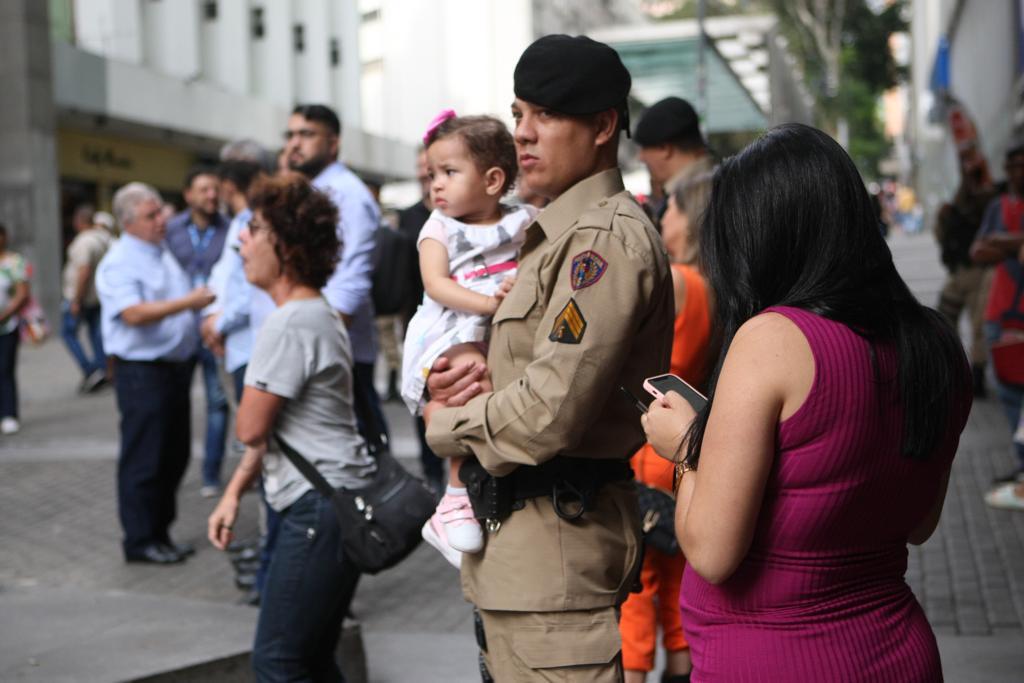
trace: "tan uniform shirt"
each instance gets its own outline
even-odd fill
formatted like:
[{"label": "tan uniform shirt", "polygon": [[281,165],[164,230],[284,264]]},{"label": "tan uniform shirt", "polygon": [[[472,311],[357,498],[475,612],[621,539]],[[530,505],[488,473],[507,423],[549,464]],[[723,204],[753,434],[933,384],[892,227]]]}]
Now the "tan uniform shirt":
[{"label": "tan uniform shirt", "polygon": [[[639,394],[645,377],[668,371],[675,306],[667,254],[645,213],[624,189],[618,168],[582,180],[547,207],[529,227],[520,255],[517,283],[494,316],[488,361],[495,392],[478,396],[463,407],[436,411],[426,434],[433,449],[442,456],[475,455],[489,472],[504,476],[519,466],[537,465],[557,456],[628,459],[644,440],[637,409],[619,390],[620,384]],[[614,605],[624,599],[638,550],[639,520],[632,482],[620,482],[605,486],[594,509],[572,523],[556,517],[549,497],[531,499],[488,537],[484,552],[463,556],[462,575],[465,595],[481,609],[547,611],[594,609]]]}]

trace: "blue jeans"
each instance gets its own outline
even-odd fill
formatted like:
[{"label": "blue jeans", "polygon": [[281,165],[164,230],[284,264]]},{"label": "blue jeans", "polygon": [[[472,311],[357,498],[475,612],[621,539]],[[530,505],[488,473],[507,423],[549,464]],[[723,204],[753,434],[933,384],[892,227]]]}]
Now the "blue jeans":
[{"label": "blue jeans", "polygon": [[225,453],[228,416],[228,404],[226,395],[218,373],[218,361],[212,352],[204,347],[199,351],[199,360],[202,370],[205,391],[207,420],[206,424],[205,447],[202,473],[204,485],[219,486],[222,465]]},{"label": "blue jeans", "polygon": [[8,334],[0,334],[0,418],[11,417],[18,418],[18,401],[16,377],[16,365],[17,351],[20,341],[20,331],[16,329]]},{"label": "blue jeans", "polygon": [[343,622],[357,585],[360,574],[350,563],[340,559],[341,533],[332,504],[315,491],[309,491],[282,513],[277,543],[261,599],[260,611],[251,661],[257,680],[262,682],[345,681],[333,658]]},{"label": "blue jeans", "polygon": [[[1009,422],[1011,434],[1016,431],[1020,417],[1021,409],[1024,402],[1024,387],[1013,385],[1004,384],[997,379],[996,384],[998,398]],[[997,322],[987,320],[984,324],[984,332],[989,349],[1000,338],[1002,330],[1001,325]],[[1013,442],[1019,463],[1018,467],[1024,472],[1024,445]]]},{"label": "blue jeans", "polygon": [[[62,317],[61,336],[68,350],[82,371],[84,377],[97,370],[106,371],[106,357],[103,349],[100,319],[101,310],[99,306],[82,307],[77,317],[70,312],[70,303],[65,300],[62,304]],[[83,322],[86,324],[89,342],[92,348],[93,358],[89,359],[79,340],[78,333],[79,328]]]}]

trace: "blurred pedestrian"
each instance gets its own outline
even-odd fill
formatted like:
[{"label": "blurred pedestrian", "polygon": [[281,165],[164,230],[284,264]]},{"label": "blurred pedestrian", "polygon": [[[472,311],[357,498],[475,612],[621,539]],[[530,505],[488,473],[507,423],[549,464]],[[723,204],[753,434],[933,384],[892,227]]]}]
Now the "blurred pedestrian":
[{"label": "blurred pedestrian", "polygon": [[471,476],[481,494],[473,505],[486,520],[487,537],[483,552],[462,556],[462,581],[466,596],[478,609],[483,623],[479,641],[485,665],[495,681],[547,680],[617,682],[622,678],[617,608],[626,596],[638,570],[640,534],[635,487],[627,458],[641,445],[633,404],[618,398],[621,384],[638,391],[644,379],[667,370],[671,348],[673,317],[672,281],[665,251],[644,211],[624,189],[617,159],[620,131],[628,131],[629,74],[614,49],[587,38],[550,34],[527,46],[514,71],[514,137],[523,181],[551,202],[529,227],[519,257],[517,281],[493,318],[487,364],[495,391],[479,394],[485,369],[478,364],[451,368],[442,360],[435,364],[428,382],[431,399],[424,411],[431,445],[443,457],[475,455],[464,463],[460,477]]},{"label": "blurred pedestrian", "polygon": [[9,234],[5,225],[0,224],[0,434],[14,434],[20,430],[16,371],[17,353],[20,340],[20,326],[21,320],[19,313],[29,300],[30,292],[27,263],[23,256],[8,249]]},{"label": "blurred pedestrian", "polygon": [[195,312],[212,302],[213,296],[205,286],[191,287],[191,280],[164,244],[166,228],[160,195],[149,185],[136,182],[124,186],[114,195],[113,209],[124,232],[97,268],[96,287],[100,298],[104,348],[115,360],[114,382],[120,419],[120,450],[118,464],[118,509],[124,536],[122,543],[125,561],[164,564],[178,563],[195,550],[189,545],[175,543],[168,532],[176,517],[176,493],[190,460],[191,440],[190,385],[199,345]]},{"label": "blurred pedestrian", "polygon": [[[984,314],[985,336],[989,346],[999,341],[1003,334],[1024,328],[1024,267],[1018,258],[1024,238],[1024,145],[1015,145],[1006,152],[1004,167],[1007,179],[1007,191],[989,203],[976,238],[970,249],[970,255],[974,263],[983,266],[994,266],[993,278]],[[1010,426],[1011,434],[1017,430],[1024,405],[1024,388],[1000,380],[997,375],[997,394]],[[1024,443],[1014,440],[1017,462],[1012,470],[996,477],[993,483],[998,485],[1024,480]]]},{"label": "blurred pedestrian", "polygon": [[[184,198],[189,208],[167,221],[167,246],[188,276],[193,287],[206,286],[209,282],[213,267],[223,251],[228,229],[229,221],[219,210],[220,196],[220,181],[214,168],[201,165],[188,170],[184,184]],[[218,357],[204,343],[198,351],[198,362],[201,369],[206,399],[206,423],[202,472],[201,494],[205,497],[214,497],[220,492],[222,464],[225,452],[228,417],[228,401],[220,378]]]},{"label": "blurred pedestrian", "polygon": [[266,498],[283,517],[261,604],[251,660],[258,681],[342,681],[334,655],[342,624],[359,577],[358,569],[343,557],[339,524],[334,508],[280,452],[275,439],[281,439],[309,460],[332,486],[365,486],[376,466],[356,428],[353,393],[352,352],[345,324],[320,293],[338,262],[337,210],[329,198],[296,173],[258,181],[250,194],[253,219],[240,236],[247,280],[272,295],[277,308],[268,316],[257,336],[245,379],[246,384],[237,416],[237,436],[249,447],[208,522],[208,539],[222,550],[231,542],[241,496],[263,469]]},{"label": "blurred pedestrian", "polygon": [[970,248],[982,223],[987,207],[996,194],[984,158],[975,146],[961,151],[959,156],[961,180],[960,185],[952,201],[943,205],[938,214],[935,231],[940,247],[941,260],[949,273],[939,296],[938,309],[950,322],[954,329],[958,329],[961,313],[967,311],[971,330],[970,356],[972,367],[974,395],[979,398],[985,398],[985,376],[988,354],[987,344],[984,335],[984,312],[990,284],[990,267],[974,263],[970,256]]},{"label": "blurred pedestrian", "polygon": [[941,664],[934,634],[906,579],[907,543],[922,544],[938,524],[954,456],[971,404],[969,367],[957,336],[940,314],[920,305],[897,273],[863,183],[851,159],[831,137],[805,125],[789,124],[772,129],[718,169],[701,237],[702,256],[726,350],[710,382],[709,403],[698,415],[677,392],[654,402],[642,420],[652,448],[677,466],[676,534],[687,561],[681,589],[682,619],[693,662],[693,679],[703,681],[941,681]]},{"label": "blurred pedestrian", "polygon": [[205,346],[223,357],[225,369],[232,379],[236,402],[241,400],[244,373],[251,351],[253,335],[250,324],[251,287],[245,278],[240,251],[240,233],[249,223],[253,214],[248,207],[247,194],[251,186],[264,173],[259,165],[250,161],[230,160],[221,163],[217,170],[220,181],[220,196],[232,215],[221,256],[211,270],[211,286],[217,295],[217,301],[203,312],[201,331]]},{"label": "blurred pedestrian", "polygon": [[713,160],[700,129],[699,118],[691,104],[682,98],[672,96],[656,102],[643,113],[637,124],[633,139],[640,148],[638,158],[647,168],[651,178],[652,190],[649,210],[659,220],[666,209],[669,193],[666,188],[674,187],[682,178],[684,172],[693,175],[709,171],[713,165]]},{"label": "blurred pedestrian", "polygon": [[334,308],[340,312],[349,332],[354,359],[353,372],[355,390],[362,394],[378,422],[386,431],[386,423],[373,380],[377,350],[371,289],[377,231],[380,219],[377,205],[366,186],[354,173],[338,160],[341,141],[341,123],[333,110],[321,104],[301,104],[294,108],[286,126],[284,156],[290,169],[297,171],[309,179],[314,187],[326,193],[339,210],[338,236],[343,250],[336,268],[324,287],[323,294]]},{"label": "blurred pedestrian", "polygon": [[[80,368],[82,375],[79,390],[83,393],[94,391],[107,382],[107,365],[102,343],[99,300],[95,290],[95,270],[110,246],[113,238],[104,228],[96,224],[94,219],[95,211],[91,205],[82,205],[75,210],[71,222],[76,235],[67,247],[67,257],[63,273],[62,338],[68,350]],[[88,331],[88,339],[92,348],[92,358],[87,355],[78,337],[78,330],[84,322]]]},{"label": "blurred pedestrian", "polygon": [[[711,173],[702,173],[693,178],[684,178],[671,187],[666,210],[661,222],[662,237],[671,262],[675,307],[675,320],[670,371],[701,391],[705,390],[712,348],[711,301],[706,282],[699,269],[700,232],[711,189]],[[620,627],[623,640],[623,665],[625,669],[625,683],[642,683],[654,666],[659,626],[667,658],[662,683],[687,683],[691,667],[688,646],[684,636],[679,607],[679,590],[686,559],[682,554],[669,555],[650,545],[645,545],[641,575],[642,591],[629,595],[621,610]],[[650,444],[645,444],[633,457],[631,463],[638,481],[664,491],[672,491],[673,465],[656,454]]]}]

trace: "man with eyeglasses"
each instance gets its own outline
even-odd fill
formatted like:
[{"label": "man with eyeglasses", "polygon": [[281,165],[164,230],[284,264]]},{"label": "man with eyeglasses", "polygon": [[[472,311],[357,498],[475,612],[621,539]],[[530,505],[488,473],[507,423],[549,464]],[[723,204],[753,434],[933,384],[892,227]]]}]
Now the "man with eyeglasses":
[{"label": "man with eyeglasses", "polygon": [[[323,290],[325,298],[341,315],[348,329],[353,351],[353,388],[362,394],[373,411],[381,430],[387,431],[379,399],[373,384],[373,369],[377,354],[373,307],[371,295],[376,234],[380,221],[379,209],[367,187],[354,173],[338,160],[341,136],[341,124],[335,112],[327,106],[318,104],[300,104],[294,108],[287,125],[283,154],[289,168],[307,177],[314,187],[330,196],[338,208],[340,217],[337,229],[342,248],[339,264]],[[358,416],[362,421],[369,416]]]}]

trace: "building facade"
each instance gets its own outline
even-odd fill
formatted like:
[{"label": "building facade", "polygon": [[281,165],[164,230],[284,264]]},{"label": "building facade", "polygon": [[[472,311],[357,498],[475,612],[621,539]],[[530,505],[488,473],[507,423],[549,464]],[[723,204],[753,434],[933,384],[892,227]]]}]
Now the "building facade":
[{"label": "building facade", "polygon": [[930,0],[912,3],[911,37],[912,43],[910,112],[907,130],[910,141],[909,171],[925,213],[925,226],[932,226],[938,208],[953,195],[959,183],[956,149],[947,120],[951,101],[958,102],[972,119],[978,134],[978,142],[995,179],[1003,180],[1002,160],[1006,149],[1015,142],[1020,142],[1024,126],[1022,102],[1024,63],[1021,56],[1024,13],[1021,0],[987,0],[983,2],[960,0]]}]

